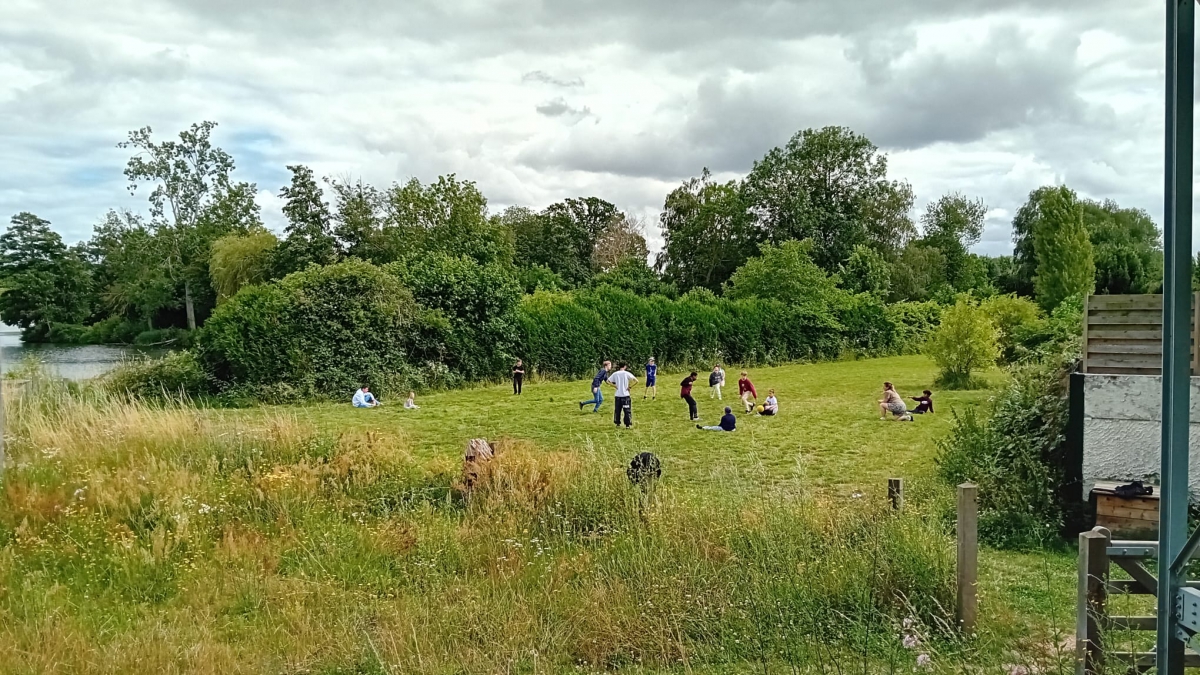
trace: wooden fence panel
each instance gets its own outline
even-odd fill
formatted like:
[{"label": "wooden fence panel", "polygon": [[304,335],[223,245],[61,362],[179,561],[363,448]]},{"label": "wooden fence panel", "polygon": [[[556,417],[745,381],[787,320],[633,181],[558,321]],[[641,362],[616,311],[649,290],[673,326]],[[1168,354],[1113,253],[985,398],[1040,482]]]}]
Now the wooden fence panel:
[{"label": "wooden fence panel", "polygon": [[[1086,298],[1083,330],[1084,352],[1082,372],[1097,374],[1124,374],[1161,375],[1162,357],[1162,295],[1091,295]],[[1200,351],[1196,349],[1197,335],[1200,331],[1200,294],[1193,294],[1192,357],[1192,375],[1200,375]]]}]

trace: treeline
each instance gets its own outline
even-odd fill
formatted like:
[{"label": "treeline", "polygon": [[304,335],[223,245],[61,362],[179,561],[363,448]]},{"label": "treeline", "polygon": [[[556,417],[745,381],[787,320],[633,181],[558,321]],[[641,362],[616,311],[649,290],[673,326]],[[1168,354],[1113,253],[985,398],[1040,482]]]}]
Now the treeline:
[{"label": "treeline", "polygon": [[319,180],[307,166],[290,166],[291,181],[279,190],[287,225],[279,236],[263,227],[254,184],[236,181],[234,158],[210,142],[214,124],[206,121],[160,143],[144,128],[120,145],[133,151],[125,171],[131,191],[149,191],[146,213],[110,212],[88,240],[68,247],[43,218],[21,212],[0,239],[0,319],[21,327],[26,341],[161,343],[196,347],[190,356],[211,388],[288,386],[299,395],[340,392],[361,381],[438,385],[499,376],[518,355],[544,374],[580,375],[600,356],[638,360],[654,353],[665,364],[707,361],[762,362],[833,357],[845,351],[885,353],[917,349],[945,305],[964,292],[978,298],[1010,293],[1035,298],[1046,312],[1080,292],[1156,292],[1161,285],[1162,257],[1157,227],[1144,211],[1081,199],[1067,187],[1039,187],[1013,218],[1015,254],[991,259],[969,252],[982,234],[988,206],[957,192],[934,200],[914,222],[912,187],[887,175],[887,157],[865,138],[839,126],[803,131],[759,160],[743,180],[718,184],[706,170],[667,195],[659,223],[666,246],[650,263],[643,223],[598,196],[566,199],[539,211],[515,206],[493,214],[477,185],[452,175],[379,187],[344,179]]}]

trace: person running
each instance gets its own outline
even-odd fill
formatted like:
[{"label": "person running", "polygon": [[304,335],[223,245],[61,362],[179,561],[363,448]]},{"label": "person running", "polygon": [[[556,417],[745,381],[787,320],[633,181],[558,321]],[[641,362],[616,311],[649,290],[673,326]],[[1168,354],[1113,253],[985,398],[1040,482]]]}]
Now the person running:
[{"label": "person running", "polygon": [[630,388],[639,382],[634,375],[628,371],[626,363],[621,363],[618,370],[611,375],[607,381],[615,387],[614,424],[619,427],[621,423],[621,417],[623,412],[625,427],[629,429],[632,425]]},{"label": "person running", "polygon": [[[745,412],[749,413],[754,409],[757,402],[757,393],[753,384],[749,378],[747,371],[741,371],[741,376],[738,382],[738,386],[739,396],[745,408]],[[752,397],[755,402],[750,402]]]},{"label": "person running", "polygon": [[656,384],[657,366],[654,357],[650,357],[645,365],[646,371],[646,382],[643,400],[646,399],[647,394],[652,396],[651,400],[656,400]]},{"label": "person running", "polygon": [[893,415],[893,420],[898,421],[913,421],[912,415],[908,413],[903,399],[896,391],[891,382],[884,382],[884,398],[878,402],[881,413],[880,420],[886,420],[889,412]]},{"label": "person running", "polygon": [[419,406],[415,404],[415,392],[410,391],[407,398],[404,403],[403,408],[413,410],[419,409]]},{"label": "person running", "polygon": [[602,404],[603,400],[601,385],[608,380],[609,372],[612,362],[605,360],[601,368],[592,380],[591,389],[594,398],[590,400],[579,402],[580,411],[585,405],[594,404],[593,412],[598,412]]},{"label": "person running", "polygon": [[697,371],[692,371],[681,383],[681,389],[680,398],[684,399],[688,404],[690,421],[696,421],[699,419],[698,415],[697,404],[692,395],[692,388],[694,383],[698,377]]},{"label": "person running", "polygon": [[522,360],[518,358],[512,369],[512,382],[514,395],[520,395],[522,392],[523,379],[525,372]]},{"label": "person running", "polygon": [[922,397],[912,397],[912,400],[918,402],[917,408],[912,411],[912,414],[918,414],[933,413],[934,411],[932,397],[932,392],[929,390],[924,390]]},{"label": "person running", "polygon": [[765,416],[775,416],[778,412],[778,403],[774,389],[770,389],[767,397],[763,405],[763,409],[760,415]]},{"label": "person running", "polygon": [[725,406],[725,413],[722,417],[718,425],[714,426],[704,426],[697,424],[695,428],[710,431],[718,431],[731,432],[736,430],[736,419],[732,412],[731,406]]},{"label": "person running", "polygon": [[358,408],[363,408],[376,407],[382,404],[370,392],[368,386],[364,385],[360,390],[356,391],[352,399],[352,406]]},{"label": "person running", "polygon": [[721,388],[723,387],[725,380],[725,373],[720,364],[716,364],[709,376],[710,399],[715,397],[718,400],[722,400]]}]

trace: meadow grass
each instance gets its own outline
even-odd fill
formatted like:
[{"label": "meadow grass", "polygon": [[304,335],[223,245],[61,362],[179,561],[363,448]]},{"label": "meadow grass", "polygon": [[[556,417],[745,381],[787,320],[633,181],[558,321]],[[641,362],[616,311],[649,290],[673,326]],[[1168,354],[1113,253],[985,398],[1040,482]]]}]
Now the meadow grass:
[{"label": "meadow grass", "polygon": [[[635,401],[635,428],[612,430],[610,405],[600,414],[581,413],[573,401],[587,383],[531,383],[520,400],[500,386],[422,396],[422,410],[351,410],[347,404],[204,411],[182,402],[150,405],[50,385],[8,403],[10,457],[0,509],[0,672],[490,673],[495,672],[912,672],[919,652],[931,655],[932,672],[1002,672],[1014,662],[1045,672],[1068,672],[1055,652],[1074,589],[1069,556],[983,553],[980,632],[964,639],[952,630],[954,543],[943,512],[947,491],[931,481],[933,437],[947,429],[951,405],[979,405],[987,392],[958,392],[937,398],[939,413],[912,424],[878,421],[873,401],[884,376],[908,395],[933,375],[928,361],[913,357],[755,370],[759,392],[776,387],[784,410],[780,418],[742,418],[734,435],[694,430],[674,387],[663,386],[657,403]],[[500,451],[469,492],[461,482],[460,457],[467,438],[494,438]],[[665,477],[650,489],[632,487],[622,472],[630,455],[643,449],[663,457]],[[910,509],[895,515],[883,500],[882,482],[890,474],[917,478]],[[706,418],[717,406],[698,390]]]}]

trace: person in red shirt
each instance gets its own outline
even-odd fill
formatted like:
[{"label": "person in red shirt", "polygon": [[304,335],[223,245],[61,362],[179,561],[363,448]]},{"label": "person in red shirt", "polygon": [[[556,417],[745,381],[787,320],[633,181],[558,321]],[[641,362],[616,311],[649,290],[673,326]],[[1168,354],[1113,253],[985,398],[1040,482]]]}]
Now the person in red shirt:
[{"label": "person in red shirt", "polygon": [[692,371],[681,383],[681,390],[680,397],[688,403],[690,420],[694,421],[698,420],[698,415],[697,404],[692,395],[692,387],[698,376],[697,371]]},{"label": "person in red shirt", "polygon": [[[741,376],[738,382],[739,394],[741,400],[745,407],[745,412],[749,413],[754,410],[755,405],[757,401],[757,393],[753,384],[749,378],[747,371],[741,371]],[[752,397],[755,402],[750,402]]]}]

